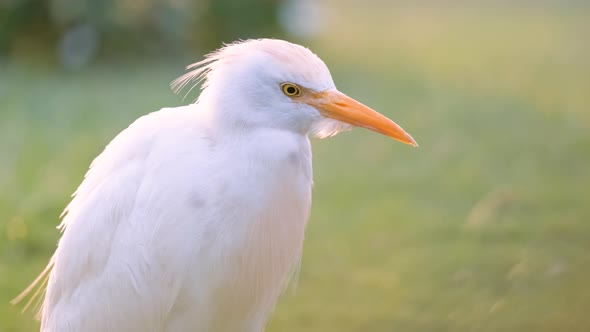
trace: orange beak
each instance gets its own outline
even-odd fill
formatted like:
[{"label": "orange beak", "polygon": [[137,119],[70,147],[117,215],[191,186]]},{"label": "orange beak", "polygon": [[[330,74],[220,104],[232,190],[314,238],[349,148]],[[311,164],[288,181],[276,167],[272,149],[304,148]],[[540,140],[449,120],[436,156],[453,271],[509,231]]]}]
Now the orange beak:
[{"label": "orange beak", "polygon": [[310,92],[308,96],[302,98],[304,102],[316,108],[324,116],[356,126],[363,127],[390,137],[406,144],[418,147],[416,141],[398,125],[394,122],[381,114],[336,90],[328,90],[320,92]]}]

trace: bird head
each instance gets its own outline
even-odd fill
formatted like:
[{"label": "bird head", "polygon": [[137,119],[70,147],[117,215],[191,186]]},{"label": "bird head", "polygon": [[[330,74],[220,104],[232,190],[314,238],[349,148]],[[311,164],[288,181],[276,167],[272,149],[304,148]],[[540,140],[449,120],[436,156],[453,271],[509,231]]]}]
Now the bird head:
[{"label": "bird head", "polygon": [[232,125],[241,127],[258,126],[276,127],[322,137],[328,137],[356,126],[366,128],[385,135],[412,146],[418,146],[414,139],[393,121],[337,90],[327,67],[321,59],[305,47],[280,40],[270,39],[256,39],[229,44],[210,54],[203,60],[188,67],[190,71],[173,82],[172,86],[177,92],[192,84],[191,89],[202,82],[202,92],[197,103],[207,103],[207,109],[222,113],[216,115]]}]

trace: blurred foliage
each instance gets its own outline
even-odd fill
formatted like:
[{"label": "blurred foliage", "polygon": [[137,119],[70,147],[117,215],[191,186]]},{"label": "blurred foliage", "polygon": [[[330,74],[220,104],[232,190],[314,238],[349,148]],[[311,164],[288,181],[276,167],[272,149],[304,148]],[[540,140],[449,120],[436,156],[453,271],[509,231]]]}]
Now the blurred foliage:
[{"label": "blurred foliage", "polygon": [[[370,0],[362,1],[322,1],[325,8],[320,32],[306,43],[328,63],[339,89],[393,118],[416,138],[421,148],[413,149],[361,129],[321,141],[314,140],[314,203],[306,239],[300,276],[296,291],[286,291],[266,331],[485,331],[590,332],[590,150],[590,14],[588,1],[495,1],[411,2]],[[29,313],[19,314],[21,308],[7,303],[41,271],[56,247],[58,217],[92,160],[115,135],[140,116],[163,107],[188,103],[170,92],[167,84],[182,72],[181,63],[154,59],[123,64],[106,61],[74,71],[12,63],[0,67],[0,331],[30,331],[39,327]],[[198,60],[202,53],[181,47],[177,51]],[[192,27],[179,28],[178,35],[196,38]],[[53,45],[43,52],[55,53]]]},{"label": "blurred foliage", "polygon": [[192,49],[209,50],[216,48],[223,42],[230,42],[237,39],[270,36],[281,36],[281,30],[277,20],[280,0],[200,0],[196,1],[184,0],[0,0],[0,51],[12,57],[38,55],[54,55],[59,58],[63,48],[73,48],[88,52],[87,57],[102,56],[113,57],[146,55],[175,55]]}]

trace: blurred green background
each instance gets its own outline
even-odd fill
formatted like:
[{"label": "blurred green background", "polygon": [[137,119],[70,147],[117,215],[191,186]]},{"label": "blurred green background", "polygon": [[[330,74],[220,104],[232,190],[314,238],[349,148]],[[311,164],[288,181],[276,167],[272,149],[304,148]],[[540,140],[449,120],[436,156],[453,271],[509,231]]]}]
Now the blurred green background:
[{"label": "blurred green background", "polygon": [[169,91],[168,82],[183,73],[183,67],[225,42],[250,37],[281,37],[310,47],[329,65],[339,89],[393,118],[414,136],[422,147],[416,150],[362,129],[323,141],[313,140],[315,176],[314,203],[298,285],[283,296],[266,331],[590,331],[590,4],[586,1],[403,2],[369,0],[361,1],[220,1],[156,0],[92,1],[55,0],[47,1],[0,0],[0,331],[31,331],[39,328],[31,313],[20,314],[21,307],[8,304],[42,270],[56,246],[58,217],[92,160],[113,137],[137,117],[160,108],[188,103],[196,94],[183,99]]}]

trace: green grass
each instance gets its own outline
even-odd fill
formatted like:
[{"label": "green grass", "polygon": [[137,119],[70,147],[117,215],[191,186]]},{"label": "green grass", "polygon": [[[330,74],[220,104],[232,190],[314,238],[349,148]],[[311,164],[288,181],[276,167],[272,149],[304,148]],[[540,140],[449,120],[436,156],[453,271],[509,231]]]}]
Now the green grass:
[{"label": "green grass", "polygon": [[[590,331],[590,45],[587,41],[590,20],[583,5],[520,7],[468,7],[400,6],[375,10],[334,6],[331,24],[313,47],[330,66],[340,89],[393,118],[413,135],[422,146],[416,150],[361,129],[328,140],[314,141],[315,198],[298,286],[283,296],[267,331]],[[75,74],[14,65],[0,69],[0,331],[30,331],[38,326],[29,315],[7,303],[39,273],[55,248],[59,215],[92,159],[112,137],[141,114],[183,102],[168,90],[168,82],[181,72],[181,66],[145,65],[128,66],[105,65]]]}]

